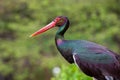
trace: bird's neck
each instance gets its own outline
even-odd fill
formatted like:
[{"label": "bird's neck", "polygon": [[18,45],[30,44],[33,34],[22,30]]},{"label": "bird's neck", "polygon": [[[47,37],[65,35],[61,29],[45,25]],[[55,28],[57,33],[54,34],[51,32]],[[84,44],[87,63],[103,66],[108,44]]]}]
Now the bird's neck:
[{"label": "bird's neck", "polygon": [[65,25],[60,26],[56,34],[55,38],[56,42],[58,40],[64,40],[64,34],[67,30],[69,26],[69,21],[65,21],[67,22],[63,24]]}]

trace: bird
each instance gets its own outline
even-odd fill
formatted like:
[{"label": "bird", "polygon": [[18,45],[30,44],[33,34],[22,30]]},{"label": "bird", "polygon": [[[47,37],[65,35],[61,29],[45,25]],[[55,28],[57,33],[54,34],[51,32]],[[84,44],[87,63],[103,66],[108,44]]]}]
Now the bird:
[{"label": "bird", "polygon": [[29,36],[32,37],[47,31],[48,30],[55,27],[58,27],[58,29],[55,36],[55,43],[58,50],[65,59],[66,60],[71,64],[73,63],[77,65],[81,70],[82,72],[91,77],[95,79],[93,80],[120,80],[120,55],[114,52],[106,47],[103,46],[93,42],[85,40],[68,40],[64,38],[64,34],[67,30],[69,28],[70,22],[68,18],[69,17],[63,16],[59,16],[54,19],[54,20],[44,27],[33,33],[33,34]]}]

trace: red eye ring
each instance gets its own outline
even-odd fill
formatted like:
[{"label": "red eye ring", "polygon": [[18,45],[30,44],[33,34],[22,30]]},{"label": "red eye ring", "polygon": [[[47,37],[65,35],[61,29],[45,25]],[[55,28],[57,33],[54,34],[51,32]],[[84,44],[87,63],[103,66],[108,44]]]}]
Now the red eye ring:
[{"label": "red eye ring", "polygon": [[59,18],[57,18],[53,21],[56,22],[56,23],[60,21],[62,19],[58,17]]}]

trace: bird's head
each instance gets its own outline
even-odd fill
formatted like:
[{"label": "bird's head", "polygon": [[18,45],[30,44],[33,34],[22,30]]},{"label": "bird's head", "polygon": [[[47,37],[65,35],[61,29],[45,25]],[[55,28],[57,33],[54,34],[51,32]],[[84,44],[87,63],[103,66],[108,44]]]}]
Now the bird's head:
[{"label": "bird's head", "polygon": [[31,37],[35,36],[44,32],[56,26],[59,27],[60,27],[66,23],[68,19],[66,19],[68,18],[63,16],[59,16],[54,19],[54,20],[44,27],[40,29],[31,35],[29,36]]}]

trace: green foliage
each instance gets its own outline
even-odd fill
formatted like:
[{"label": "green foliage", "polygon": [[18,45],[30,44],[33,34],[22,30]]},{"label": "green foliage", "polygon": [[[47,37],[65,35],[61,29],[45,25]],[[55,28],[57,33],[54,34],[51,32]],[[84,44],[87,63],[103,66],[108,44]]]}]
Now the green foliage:
[{"label": "green foliage", "polygon": [[79,70],[77,66],[73,64],[74,65],[70,65],[68,66],[64,65],[60,68],[62,69],[60,74],[57,75],[53,78],[50,80],[62,80],[60,79],[65,80],[91,80],[93,79],[89,77],[84,74]]},{"label": "green foliage", "polygon": [[[39,80],[37,79],[45,80],[49,80],[52,75],[51,71],[53,67],[57,65],[58,66],[65,64],[66,64],[63,58],[59,55],[54,43],[54,35],[57,29],[54,29],[43,34],[38,37],[33,38],[29,38],[29,35],[37,30],[41,27],[47,24],[53,20],[56,16],[60,16],[62,15],[66,16],[70,19],[71,25],[70,23],[70,28],[65,35],[66,40],[67,39],[83,39],[92,41],[103,45],[119,53],[120,51],[120,15],[120,9],[119,5],[120,1],[118,0],[102,0],[98,1],[94,0],[59,0],[55,1],[47,0],[1,0],[0,3],[0,75],[7,77],[7,76],[12,74],[13,79],[16,80]],[[79,73],[79,69],[72,65],[67,66],[69,67],[62,66],[62,71],[60,75],[52,79],[54,80],[58,80],[62,78],[66,80],[71,80],[68,78],[70,74],[72,80],[76,79],[80,79],[82,78],[86,79],[85,75],[80,72]],[[72,75],[74,71],[74,75],[73,77]],[[78,77],[81,76],[83,77]]]}]

